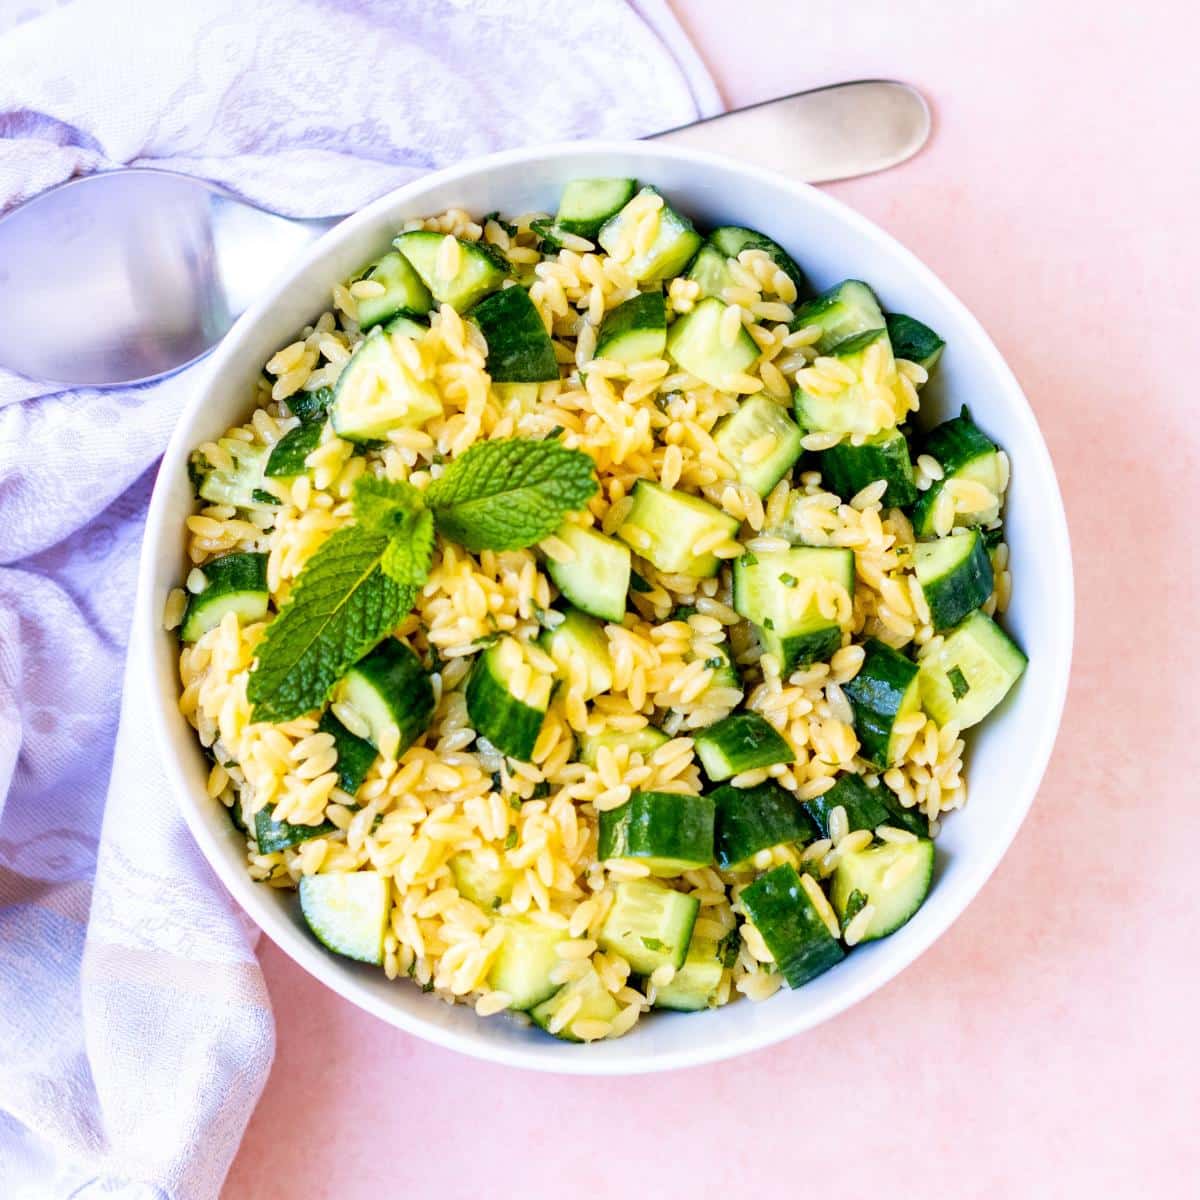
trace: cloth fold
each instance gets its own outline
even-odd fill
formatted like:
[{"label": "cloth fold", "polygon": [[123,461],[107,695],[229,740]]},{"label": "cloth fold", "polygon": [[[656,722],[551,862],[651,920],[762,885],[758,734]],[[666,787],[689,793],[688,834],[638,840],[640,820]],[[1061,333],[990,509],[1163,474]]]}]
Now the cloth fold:
[{"label": "cloth fold", "polygon": [[[158,458],[178,412],[196,387],[202,364],[166,380],[137,388],[63,390],[0,371],[0,1195],[7,1200],[108,1197],[216,1197],[271,1064],[274,1028],[270,1004],[254,954],[256,933],[217,882],[186,832],[146,734],[147,716],[135,673],[145,638],[128,628],[144,512]],[[267,0],[168,6],[148,0],[31,0],[0,12],[0,212],[75,174],[125,165],[157,166],[204,176],[281,213],[313,216],[349,211],[430,169],[506,146],[586,136],[634,137],[721,111],[719,95],[663,0],[592,0],[565,13],[533,0]],[[0,292],[0,316],[21,298]]]}]

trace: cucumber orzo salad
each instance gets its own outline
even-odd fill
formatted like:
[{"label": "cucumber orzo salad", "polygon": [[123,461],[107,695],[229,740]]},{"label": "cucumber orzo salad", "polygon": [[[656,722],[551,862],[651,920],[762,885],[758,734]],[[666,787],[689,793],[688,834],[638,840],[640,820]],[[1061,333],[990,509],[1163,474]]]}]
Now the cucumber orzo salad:
[{"label": "cucumber orzo salad", "polygon": [[186,521],[191,572],[167,601],[167,624],[181,635],[181,708],[213,760],[207,789],[245,837],[250,875],[271,886],[298,890],[303,917],[324,946],[487,1015],[506,1011],[559,1037],[583,1042],[624,1034],[651,1008],[696,1011],[803,985],[863,943],[891,934],[918,911],[932,883],[938,824],[966,800],[962,734],[996,707],[1024,670],[1025,657],[994,620],[1011,588],[1001,518],[1009,461],[967,413],[919,433],[910,424],[944,342],[918,319],[885,311],[867,283],[849,279],[815,296],[796,261],[765,234],[730,225],[702,234],[655,189],[624,179],[578,179],[565,187],[557,214],[472,217],[460,210],[407,224],[381,258],[333,290],[333,306],[267,362],[248,421],[190,457],[199,510]]}]

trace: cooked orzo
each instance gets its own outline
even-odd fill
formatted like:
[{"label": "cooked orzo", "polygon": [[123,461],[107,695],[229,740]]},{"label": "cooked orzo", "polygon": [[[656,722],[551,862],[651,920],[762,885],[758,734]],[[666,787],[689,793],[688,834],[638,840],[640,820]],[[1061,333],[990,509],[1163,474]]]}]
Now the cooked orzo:
[{"label": "cooked orzo", "polygon": [[918,911],[932,883],[938,824],[966,800],[963,733],[1001,703],[1026,661],[995,621],[1011,589],[1002,525],[1008,458],[966,414],[920,433],[910,425],[944,342],[917,319],[884,311],[868,284],[849,279],[815,296],[793,258],[766,235],[733,226],[702,235],[652,187],[594,178],[568,184],[556,216],[449,213],[408,223],[382,257],[333,289],[331,307],[267,362],[247,421],[191,456],[199,508],[187,521],[188,573],[167,604],[167,624],[180,630],[181,707],[213,761],[207,789],[246,837],[248,871],[265,885],[296,890],[308,926],[327,947],[487,1016],[507,1011],[559,1037],[583,1042],[625,1034],[651,1008],[696,1011],[803,985],[858,945],[894,932]]}]

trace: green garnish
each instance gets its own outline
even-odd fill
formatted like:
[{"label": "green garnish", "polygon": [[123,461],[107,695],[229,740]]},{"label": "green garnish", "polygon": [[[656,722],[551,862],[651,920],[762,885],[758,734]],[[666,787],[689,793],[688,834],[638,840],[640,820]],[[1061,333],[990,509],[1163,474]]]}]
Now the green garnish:
[{"label": "green garnish", "polygon": [[653,586],[648,582],[637,572],[631,571],[630,576],[630,585],[633,591],[641,593],[646,593],[653,590]]},{"label": "green garnish", "polygon": [[334,397],[334,390],[328,386],[311,391],[298,391],[285,401],[291,413],[299,418],[304,425],[313,422],[323,423],[327,411]]},{"label": "green garnish", "polygon": [[271,493],[261,488],[253,488],[251,494],[252,502],[274,506],[278,506],[280,503],[279,499]]},{"label": "green garnish", "polygon": [[664,943],[659,939],[655,937],[646,937],[642,936],[641,940],[646,949],[656,952],[661,951],[664,947]]},{"label": "green garnish", "polygon": [[757,564],[758,560],[756,556],[752,552],[746,551],[741,557],[740,561],[745,566],[752,566]]},{"label": "green garnish", "polygon": [[532,799],[539,799],[547,797],[550,793],[550,784],[547,780],[542,780],[535,785],[532,794]]},{"label": "green garnish", "polygon": [[770,617],[765,617],[763,621],[763,627],[767,630],[774,630],[774,620]]},{"label": "green garnish", "polygon": [[962,699],[970,690],[970,686],[959,666],[954,666],[946,673],[955,700]]},{"label": "green garnish", "polygon": [[[315,421],[307,424],[303,423],[286,433],[273,447],[264,470],[265,477],[291,477],[304,473],[306,457],[319,445],[324,423]],[[272,497],[272,503],[279,502]]]},{"label": "green garnish", "polygon": [[857,888],[852,890],[847,900],[845,912],[843,918],[843,927],[851,921],[868,903],[868,896]]},{"label": "green garnish", "polygon": [[718,955],[724,968],[730,968],[735,964],[740,950],[741,938],[739,930],[735,927],[728,932],[719,942],[717,948]]},{"label": "green garnish", "polygon": [[514,827],[509,830],[504,843],[505,850],[514,848],[517,844],[519,839],[518,830]]},{"label": "green garnish", "polygon": [[714,656],[704,661],[705,668],[718,669],[724,665],[725,660],[719,656]]},{"label": "green garnish", "polygon": [[781,573],[778,578],[786,587],[792,588],[798,585],[798,579],[793,575],[789,573]]}]

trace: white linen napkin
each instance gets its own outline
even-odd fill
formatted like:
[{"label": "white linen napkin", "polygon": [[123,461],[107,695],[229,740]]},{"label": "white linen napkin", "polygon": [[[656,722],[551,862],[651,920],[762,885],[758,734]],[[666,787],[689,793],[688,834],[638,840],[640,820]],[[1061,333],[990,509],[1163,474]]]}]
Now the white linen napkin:
[{"label": "white linen napkin", "polygon": [[[274,1026],[249,927],[194,848],[146,736],[145,700],[128,686],[117,714],[143,516],[155,465],[179,409],[196,388],[201,365],[156,385],[102,391],[57,389],[0,371],[0,1197],[216,1197],[271,1064]],[[351,210],[428,169],[503,146],[584,136],[636,136],[720,111],[720,97],[662,0],[595,0],[565,7],[526,0],[271,0],[165,4],[157,0],[30,0],[0,11],[0,211],[74,174],[125,164],[164,167],[208,177],[285,214],[314,215]],[[70,296],[63,295],[62,337],[71,337]],[[0,317],[20,297],[0,294]],[[129,662],[144,651],[136,630]]]}]

